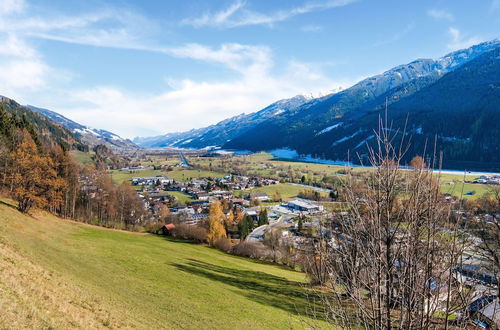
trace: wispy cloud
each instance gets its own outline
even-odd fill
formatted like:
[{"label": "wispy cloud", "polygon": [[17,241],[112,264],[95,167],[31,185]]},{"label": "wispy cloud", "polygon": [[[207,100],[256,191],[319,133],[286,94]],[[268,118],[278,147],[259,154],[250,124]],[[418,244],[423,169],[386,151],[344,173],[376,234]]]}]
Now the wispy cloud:
[{"label": "wispy cloud", "polygon": [[454,15],[448,11],[435,9],[431,9],[427,12],[428,16],[429,16],[437,20],[453,22],[455,19]]},{"label": "wispy cloud", "polygon": [[305,25],[300,28],[300,30],[303,32],[319,32],[323,31],[323,27],[318,25]]},{"label": "wispy cloud", "polygon": [[24,0],[3,0],[0,4],[0,15],[2,15],[20,12],[24,9],[25,5],[25,4]]},{"label": "wispy cloud", "polygon": [[483,38],[476,36],[464,36],[459,29],[452,27],[448,28],[448,33],[451,39],[447,46],[449,50],[456,50],[466,48],[479,43],[485,41]]},{"label": "wispy cloud", "polygon": [[359,0],[334,0],[315,2],[309,2],[297,7],[277,11],[271,14],[263,13],[256,11],[247,8],[247,3],[241,0],[238,0],[228,7],[217,12],[207,12],[198,17],[184,19],[181,23],[185,25],[190,25],[196,27],[203,27],[232,28],[251,25],[266,25],[270,26],[275,23],[287,20],[295,16],[328,9],[346,6]]},{"label": "wispy cloud", "polygon": [[169,90],[156,94],[143,95],[114,86],[101,86],[83,90],[74,91],[67,97],[73,102],[81,105],[67,107],[63,105],[58,107],[65,115],[89,125],[98,126],[106,122],[106,127],[127,137],[131,137],[143,134],[147,130],[154,129],[156,134],[205,126],[244,112],[254,112],[281,98],[285,98],[305,92],[317,92],[350,85],[352,81],[331,80],[313,65],[295,60],[288,61],[280,72],[276,74],[272,51],[266,46],[236,44],[232,43],[214,47],[198,44],[189,44],[175,48],[164,49],[172,56],[196,60],[223,66],[236,74],[233,78],[219,80],[206,80],[198,81],[190,79],[177,80],[173,78],[168,78]]},{"label": "wispy cloud", "polygon": [[[42,16],[36,16],[25,2],[17,2],[1,9],[0,30],[0,71],[5,73],[0,83],[0,92],[24,102],[34,103],[50,108],[84,124],[109,129],[127,137],[145,134],[155,134],[204,126],[243,112],[253,112],[279,99],[305,92],[316,92],[349,85],[351,81],[334,80],[325,76],[322,69],[310,63],[304,63],[298,60],[285,60],[275,63],[273,51],[269,46],[237,43],[223,43],[218,46],[190,43],[175,46],[163,44],[154,36],[159,26],[139,14],[111,8],[74,16],[67,16],[60,13],[49,12]],[[162,91],[154,93],[140,92],[124,88],[119,85],[102,85],[77,88],[68,83],[74,74],[49,65],[37,48],[33,39],[55,40],[60,42],[110,48],[132,49],[165,54],[165,61],[172,57],[201,62],[208,66],[219,66],[225,69],[226,76],[203,79],[180,79],[168,76],[168,83]],[[245,2],[235,2],[233,6],[218,14],[214,21],[224,24],[243,9]],[[318,4],[298,8],[286,15],[295,15],[319,8]]]}]

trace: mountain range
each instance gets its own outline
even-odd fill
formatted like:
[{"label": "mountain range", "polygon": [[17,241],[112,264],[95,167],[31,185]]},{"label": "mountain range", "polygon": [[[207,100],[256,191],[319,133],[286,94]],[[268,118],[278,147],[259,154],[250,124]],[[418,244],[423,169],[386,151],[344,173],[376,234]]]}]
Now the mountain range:
[{"label": "mountain range", "polygon": [[14,101],[4,97],[0,99],[4,108],[15,114],[17,120],[28,120],[47,137],[52,136],[59,144],[72,145],[81,148],[86,145],[93,146],[104,144],[115,150],[146,148],[176,147],[181,148],[216,148],[257,151],[283,150],[302,159],[317,159],[366,163],[368,158],[366,146],[374,145],[380,117],[386,117],[398,140],[404,137],[409,143],[406,161],[417,154],[443,153],[443,167],[456,169],[495,170],[500,171],[500,51],[500,38],[454,52],[437,59],[419,59],[407,64],[398,66],[383,73],[363,80],[349,88],[316,98],[301,95],[278,101],[257,112],[235,116],[210,126],[179,133],[171,133],[159,136],[135,138],[132,142],[108,131],[84,126],[53,111],[32,106],[23,107]]},{"label": "mountain range", "polygon": [[103,144],[113,150],[134,149],[139,148],[131,140],[125,139],[111,132],[82,125],[55,112],[50,110],[37,107],[28,104],[26,107],[61,125],[70,131],[83,143],[92,147],[101,144]]},{"label": "mountain range", "polygon": [[212,146],[214,147],[221,146],[246,132],[250,129],[261,123],[274,118],[285,112],[290,113],[298,109],[304,104],[313,98],[299,95],[292,98],[278,101],[257,112],[249,114],[241,114],[222,121],[214,125],[203,128],[190,130],[186,132],[165,134],[160,136],[143,138],[138,137],[132,141],[142,147],[149,148],[174,147],[185,148],[202,148]]},{"label": "mountain range", "polygon": [[256,151],[287,148],[299,155],[334,160],[346,160],[350,153],[352,162],[362,162],[366,155],[366,144],[373,143],[379,115],[384,113],[386,101],[388,105],[388,119],[393,127],[403,128],[408,119],[407,138],[412,140],[408,155],[421,154],[430,150],[436,138],[438,152],[443,151],[443,166],[460,169],[500,169],[500,156],[497,145],[500,135],[500,88],[500,38],[461,50],[450,53],[438,59],[419,59],[404,65],[400,65],[381,74],[363,80],[348,89],[319,98],[312,99],[299,96],[286,100],[281,100],[255,113],[233,117],[208,127],[181,133],[172,133],[156,137],[133,139],[136,144],[145,147],[164,147],[168,146],[188,148],[219,147],[226,149],[234,149]]}]

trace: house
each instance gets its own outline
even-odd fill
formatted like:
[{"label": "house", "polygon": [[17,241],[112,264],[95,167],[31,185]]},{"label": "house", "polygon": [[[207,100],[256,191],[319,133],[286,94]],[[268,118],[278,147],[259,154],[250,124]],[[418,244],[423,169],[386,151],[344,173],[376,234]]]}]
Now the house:
[{"label": "house", "polygon": [[498,285],[498,282],[496,276],[486,269],[480,265],[465,264],[456,267],[455,271],[463,277],[462,281],[466,284],[471,285],[477,284],[481,284],[489,286],[494,286]]},{"label": "house", "polygon": [[497,329],[500,325],[500,300],[498,296],[493,295],[481,297],[472,302],[467,308],[467,313],[469,317],[474,324],[484,328],[490,328]]},{"label": "house", "polygon": [[250,194],[247,194],[246,197],[248,199],[252,199],[257,200],[261,202],[268,202],[273,200],[264,192],[258,191]]},{"label": "house", "polygon": [[173,224],[167,224],[163,226],[158,230],[158,234],[161,235],[171,235],[173,229],[175,229],[175,225]]},{"label": "house", "polygon": [[323,206],[310,203],[303,200],[299,200],[295,199],[297,200],[289,201],[285,206],[294,211],[311,213],[318,213],[323,211]]}]

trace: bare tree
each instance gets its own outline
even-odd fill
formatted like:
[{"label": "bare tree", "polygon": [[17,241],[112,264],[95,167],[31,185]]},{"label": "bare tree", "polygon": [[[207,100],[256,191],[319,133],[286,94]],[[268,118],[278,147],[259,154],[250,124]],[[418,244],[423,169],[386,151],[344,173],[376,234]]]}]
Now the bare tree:
[{"label": "bare tree", "polygon": [[315,261],[320,256],[325,265],[326,283],[332,293],[323,298],[327,318],[341,328],[392,329],[425,329],[449,326],[448,317],[454,311],[456,298],[460,289],[454,279],[454,270],[460,258],[465,242],[461,239],[456,223],[450,222],[451,206],[441,195],[439,189],[439,176],[420,159],[415,159],[410,170],[403,169],[401,165],[410,144],[405,140],[406,132],[391,129],[381,123],[380,128],[375,134],[377,143],[375,147],[368,147],[370,165],[374,168],[362,177],[347,174],[343,191],[347,206],[343,212],[335,215],[331,223],[331,240],[315,253]]}]

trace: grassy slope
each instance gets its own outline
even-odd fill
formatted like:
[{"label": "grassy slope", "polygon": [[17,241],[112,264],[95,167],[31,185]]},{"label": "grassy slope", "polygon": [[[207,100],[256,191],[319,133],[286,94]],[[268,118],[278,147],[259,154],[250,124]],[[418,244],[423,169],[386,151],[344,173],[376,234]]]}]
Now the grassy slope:
[{"label": "grassy slope", "polygon": [[172,196],[176,197],[176,202],[181,205],[189,204],[189,203],[193,202],[193,199],[188,195],[182,192],[174,191],[168,191],[167,193]]},{"label": "grassy slope", "polygon": [[44,328],[48,327],[63,328],[129,327],[140,328],[304,328],[296,312],[304,312],[306,301],[300,284],[305,280],[302,274],[228,255],[205,247],[149,235],[126,233],[82,225],[42,213],[28,218],[10,207],[0,203],[0,311],[0,328]]},{"label": "grassy slope", "polygon": [[[240,191],[238,195],[243,195],[249,193],[258,192],[256,191],[264,192],[268,194],[268,196],[272,198],[275,193],[279,192],[284,200],[290,200],[297,196],[301,191],[310,190],[310,189],[304,187],[287,184],[275,184],[277,185],[272,185],[255,188],[250,190]],[[321,192],[321,195],[327,196],[328,194]]]},{"label": "grassy slope", "polygon": [[153,177],[158,175],[162,175],[169,178],[175,179],[176,181],[185,182],[189,181],[193,178],[201,178],[210,177],[214,178],[221,177],[225,176],[226,174],[216,172],[200,170],[178,168],[171,171],[147,170],[143,170],[131,172],[127,172],[116,170],[109,171],[112,176],[113,182],[117,184],[121,184],[122,182],[131,180],[134,177]]},{"label": "grassy slope", "polygon": [[92,159],[91,157],[93,156],[94,152],[84,152],[76,150],[71,150],[70,153],[74,160],[79,163],[85,164],[92,163]]}]

